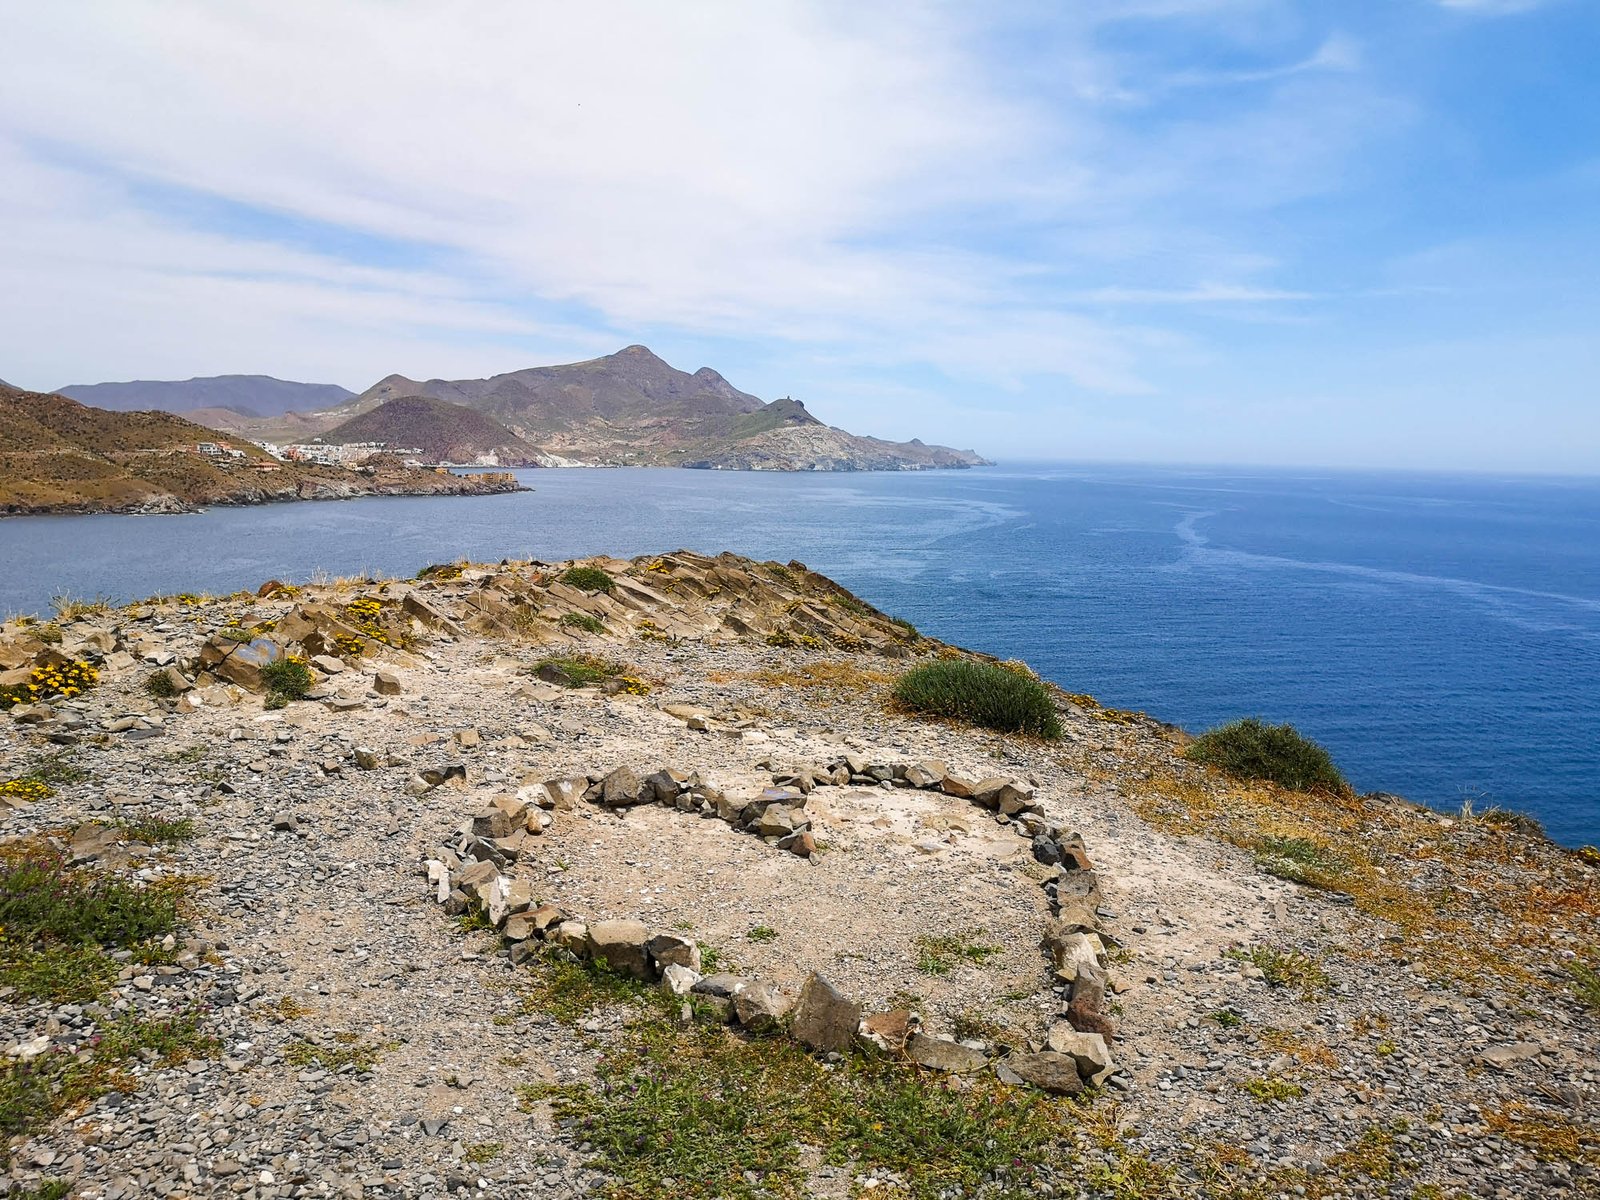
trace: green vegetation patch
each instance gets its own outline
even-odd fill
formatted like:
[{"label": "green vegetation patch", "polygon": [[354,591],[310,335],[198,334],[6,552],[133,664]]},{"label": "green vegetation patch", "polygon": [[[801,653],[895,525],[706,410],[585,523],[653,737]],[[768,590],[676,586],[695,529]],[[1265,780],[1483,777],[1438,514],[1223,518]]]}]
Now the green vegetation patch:
[{"label": "green vegetation patch", "polygon": [[893,1193],[925,1200],[952,1195],[1030,1197],[1078,1119],[1073,1104],[990,1080],[962,1084],[897,1063],[853,1056],[831,1069],[785,1037],[746,1041],[721,1026],[636,1023],[599,1061],[596,1082],[523,1088],[524,1103],[549,1101],[568,1138],[594,1148],[593,1166],[613,1176],[606,1195],[620,1198],[801,1196],[808,1170],[804,1148],[811,1147],[828,1163],[865,1171],[889,1171],[905,1182]]},{"label": "green vegetation patch", "polygon": [[593,634],[602,634],[606,633],[606,627],[600,619],[590,614],[577,612],[570,612],[562,614],[557,623],[562,627],[581,630]]},{"label": "green vegetation patch", "polygon": [[1287,724],[1271,726],[1255,718],[1243,718],[1207,732],[1188,747],[1184,755],[1192,761],[1217,767],[1242,778],[1267,780],[1295,790],[1325,790],[1343,794],[1350,792],[1349,786],[1325,749]]},{"label": "green vegetation patch", "polygon": [[1240,961],[1250,963],[1259,969],[1265,982],[1271,987],[1296,987],[1305,999],[1310,999],[1329,991],[1330,981],[1325,970],[1317,960],[1297,950],[1285,950],[1265,945],[1254,945],[1228,950],[1228,956]]},{"label": "green vegetation patch", "polygon": [[333,1072],[349,1069],[356,1072],[365,1072],[371,1070],[385,1047],[362,1042],[355,1034],[335,1034],[332,1045],[304,1040],[294,1042],[285,1048],[283,1056],[286,1064],[297,1068],[318,1067]]},{"label": "green vegetation patch", "polygon": [[1600,1013],[1600,970],[1579,959],[1569,963],[1567,969],[1572,978],[1572,990],[1582,1004],[1596,1013]]},{"label": "green vegetation patch", "polygon": [[1284,1101],[1301,1097],[1305,1094],[1305,1087],[1284,1079],[1263,1077],[1246,1080],[1239,1085],[1241,1090],[1254,1101],[1261,1104]]},{"label": "green vegetation patch", "polygon": [[114,874],[71,867],[62,851],[37,839],[0,846],[0,985],[14,987],[19,995],[61,1003],[89,1001],[104,993],[120,968],[106,950],[133,950],[137,956],[154,954],[153,943],[176,929],[179,902],[189,881],[176,879],[143,887]]},{"label": "green vegetation patch", "polygon": [[420,580],[431,580],[441,582],[453,581],[461,578],[464,570],[464,564],[460,562],[433,564],[426,566],[417,572],[416,578]]},{"label": "green vegetation patch", "polygon": [[24,1135],[42,1129],[59,1112],[114,1090],[131,1090],[135,1083],[127,1070],[138,1061],[156,1070],[215,1053],[216,1042],[200,1030],[198,1018],[190,1014],[159,1019],[124,1018],[107,1025],[75,1051],[60,1046],[28,1061],[6,1059],[0,1062],[0,1136]]},{"label": "green vegetation patch", "polygon": [[591,593],[603,592],[608,594],[615,589],[615,582],[609,574],[600,568],[588,566],[577,566],[566,569],[558,578],[559,581],[578,590]]},{"label": "green vegetation patch", "polygon": [[534,664],[532,670],[535,674],[557,672],[564,676],[568,687],[577,688],[599,684],[607,679],[620,676],[627,669],[620,664],[588,655],[548,656]]},{"label": "green vegetation patch", "polygon": [[175,845],[192,839],[197,832],[194,820],[188,817],[176,818],[154,816],[120,821],[116,824],[130,839],[150,845]]},{"label": "green vegetation patch", "polygon": [[595,1010],[620,1005],[667,1004],[662,994],[636,980],[611,972],[605,964],[588,960],[576,960],[555,950],[534,960],[518,980],[518,988],[525,1013],[547,1015],[564,1024],[575,1026]]},{"label": "green vegetation patch", "polygon": [[932,976],[944,976],[962,962],[980,965],[1002,952],[1002,948],[979,940],[984,936],[984,931],[980,929],[962,933],[918,936],[914,943],[918,953],[917,968],[921,973]]},{"label": "green vegetation patch", "polygon": [[151,672],[144,680],[144,689],[151,696],[158,699],[171,699],[178,695],[178,688],[166,670],[162,669]]},{"label": "green vegetation patch", "polygon": [[1300,884],[1322,888],[1335,888],[1341,862],[1328,848],[1308,838],[1296,837],[1266,836],[1257,841],[1254,848],[1256,866],[1265,873]]},{"label": "green vegetation patch", "polygon": [[907,672],[894,684],[893,697],[901,708],[914,712],[946,717],[997,731],[1020,733],[1055,741],[1063,732],[1048,690],[1039,680],[990,664],[958,660],[928,662]]},{"label": "green vegetation patch", "polygon": [[268,688],[269,696],[277,696],[287,700],[303,700],[315,682],[309,666],[302,660],[291,656],[267,664],[261,668],[261,675]]}]

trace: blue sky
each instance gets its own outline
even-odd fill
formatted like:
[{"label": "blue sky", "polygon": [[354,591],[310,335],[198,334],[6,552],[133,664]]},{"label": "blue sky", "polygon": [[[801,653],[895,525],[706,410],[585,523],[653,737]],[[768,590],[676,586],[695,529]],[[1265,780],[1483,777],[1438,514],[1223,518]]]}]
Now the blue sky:
[{"label": "blue sky", "polygon": [[1147,0],[880,6],[833,3],[692,4],[160,3],[117,0],[98,5],[13,5],[1,13],[0,188],[0,377],[26,386],[250,371],[363,388],[389,372],[458,378],[589,357],[642,341],[685,370],[709,364],[759,396],[797,395],[822,418],[858,432],[947,442],[1004,457],[1600,472],[1600,7],[1588,0]]}]

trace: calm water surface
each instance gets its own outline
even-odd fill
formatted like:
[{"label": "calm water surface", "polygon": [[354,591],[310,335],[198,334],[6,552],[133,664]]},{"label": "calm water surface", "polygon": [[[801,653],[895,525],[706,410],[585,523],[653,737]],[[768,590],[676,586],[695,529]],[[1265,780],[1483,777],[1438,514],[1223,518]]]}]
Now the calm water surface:
[{"label": "calm water surface", "polygon": [[46,611],[54,593],[133,599],[160,591],[252,588],[265,579],[366,572],[407,576],[431,561],[651,553],[681,547],[806,562],[932,635],[1007,657],[1022,657],[1060,685],[1198,729],[1247,713],[1291,722],[1327,745],[1358,788],[1392,790],[1440,806],[1499,803],[1535,813],[1565,843],[1600,839],[1600,481],[1049,465],[921,474],[793,475],[647,470],[526,471],[533,493],[485,498],[393,498],[221,510],[185,517],[68,517],[0,520],[0,611]]}]

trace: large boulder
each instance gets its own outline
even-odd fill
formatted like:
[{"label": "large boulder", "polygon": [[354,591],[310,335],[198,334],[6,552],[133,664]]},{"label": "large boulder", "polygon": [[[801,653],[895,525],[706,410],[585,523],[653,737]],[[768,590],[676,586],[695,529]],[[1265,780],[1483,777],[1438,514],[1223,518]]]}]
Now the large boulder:
[{"label": "large boulder", "polygon": [[815,972],[811,972],[804,985],[794,1011],[793,1034],[798,1040],[815,1050],[824,1052],[843,1051],[849,1047],[860,1025],[862,1009],[858,1003],[851,1001]]},{"label": "large boulder", "polygon": [[1030,1054],[1014,1054],[1006,1058],[1000,1066],[1025,1083],[1054,1095],[1077,1095],[1083,1091],[1084,1086],[1075,1058],[1071,1055],[1049,1051]]},{"label": "large boulder", "polygon": [[787,1005],[767,984],[756,981],[738,991],[733,998],[733,1012],[739,1024],[752,1032],[760,1033],[775,1029],[787,1011]]},{"label": "large boulder", "polygon": [[654,974],[646,947],[651,937],[644,924],[636,920],[623,919],[619,920],[603,920],[590,923],[587,928],[587,940],[589,956],[617,973],[643,980],[650,980]]},{"label": "large boulder", "polygon": [[199,657],[200,666],[216,677],[251,691],[265,691],[262,668],[287,657],[284,648],[271,638],[259,637],[246,642],[233,642],[215,636],[202,647]]}]

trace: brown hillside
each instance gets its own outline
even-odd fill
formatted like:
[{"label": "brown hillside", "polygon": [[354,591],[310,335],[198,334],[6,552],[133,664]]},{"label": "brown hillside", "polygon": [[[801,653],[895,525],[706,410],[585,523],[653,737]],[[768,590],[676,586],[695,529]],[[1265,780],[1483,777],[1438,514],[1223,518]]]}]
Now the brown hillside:
[{"label": "brown hillside", "polygon": [[397,448],[419,448],[425,461],[439,463],[474,463],[485,461],[492,465],[537,465],[539,450],[486,414],[443,400],[419,395],[394,398],[322,434],[323,441],[338,444],[378,441]]},{"label": "brown hillside", "polygon": [[170,414],[158,412],[115,413],[90,407],[58,395],[7,389],[0,390],[0,513],[132,511],[171,512],[207,505],[261,503],[280,500],[334,498],[381,493],[420,494],[513,490],[515,482],[472,479],[392,466],[366,475],[339,468],[280,463],[258,447],[242,441],[232,445],[238,457],[201,454],[199,444],[228,441],[226,435]]}]

